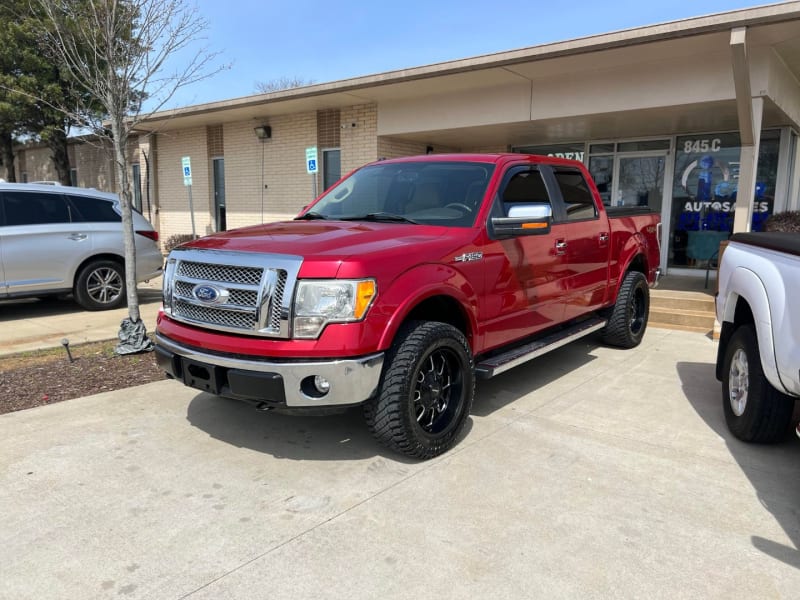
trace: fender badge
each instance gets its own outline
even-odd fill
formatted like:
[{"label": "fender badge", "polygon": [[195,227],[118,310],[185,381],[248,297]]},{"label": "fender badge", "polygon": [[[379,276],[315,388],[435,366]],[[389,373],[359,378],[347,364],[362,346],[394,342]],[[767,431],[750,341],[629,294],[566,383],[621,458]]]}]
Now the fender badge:
[{"label": "fender badge", "polygon": [[454,262],[468,262],[482,260],[483,256],[483,252],[472,252],[470,253],[465,253],[459,256],[454,257]]}]

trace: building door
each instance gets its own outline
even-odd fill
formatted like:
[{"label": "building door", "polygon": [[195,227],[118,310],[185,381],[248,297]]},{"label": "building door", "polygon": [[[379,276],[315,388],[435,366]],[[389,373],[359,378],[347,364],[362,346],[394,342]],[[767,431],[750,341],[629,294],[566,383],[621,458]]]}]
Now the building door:
[{"label": "building door", "polygon": [[646,206],[661,214],[663,203],[664,180],[666,161],[666,154],[645,156],[639,155],[633,156],[617,155],[615,168],[616,176],[613,183],[612,206]]},{"label": "building door", "polygon": [[225,185],[224,162],[224,158],[220,157],[212,159],[213,184],[214,196],[214,207],[216,231],[226,231]]}]

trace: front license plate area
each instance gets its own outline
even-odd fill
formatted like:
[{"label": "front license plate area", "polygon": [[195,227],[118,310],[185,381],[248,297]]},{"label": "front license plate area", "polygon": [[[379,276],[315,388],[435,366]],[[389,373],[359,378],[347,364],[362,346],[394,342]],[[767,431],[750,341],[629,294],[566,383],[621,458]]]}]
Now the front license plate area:
[{"label": "front license plate area", "polygon": [[182,371],[184,384],[191,387],[213,394],[219,395],[222,384],[222,371],[219,367],[183,358],[182,359]]}]

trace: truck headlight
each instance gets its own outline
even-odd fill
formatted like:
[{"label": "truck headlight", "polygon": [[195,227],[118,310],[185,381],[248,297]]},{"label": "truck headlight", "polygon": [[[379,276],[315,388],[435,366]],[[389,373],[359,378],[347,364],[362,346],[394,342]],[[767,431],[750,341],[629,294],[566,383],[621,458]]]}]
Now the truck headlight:
[{"label": "truck headlight", "polygon": [[294,320],[293,337],[298,338],[316,339],[327,324],[357,321],[363,319],[376,293],[376,284],[374,280],[305,280],[298,283],[294,304]]}]

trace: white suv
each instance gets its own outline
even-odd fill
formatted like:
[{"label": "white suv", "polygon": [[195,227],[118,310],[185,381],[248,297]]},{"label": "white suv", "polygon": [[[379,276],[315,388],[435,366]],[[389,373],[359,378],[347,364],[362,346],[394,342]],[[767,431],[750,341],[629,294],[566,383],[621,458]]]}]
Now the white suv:
[{"label": "white suv", "polygon": [[[70,293],[83,308],[90,310],[103,310],[123,306],[126,301],[124,265],[124,245],[121,222],[121,211],[117,195],[89,189],[64,186],[0,183],[0,299]],[[136,278],[139,282],[158,277],[162,272],[163,258],[157,244],[158,234],[142,214],[133,211],[136,248]]]}]

